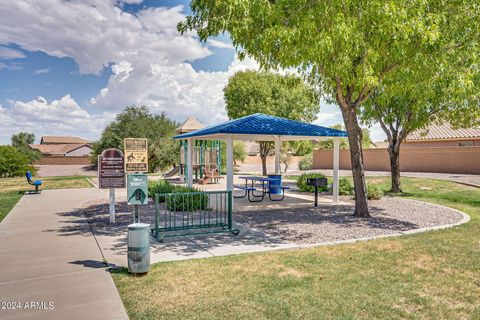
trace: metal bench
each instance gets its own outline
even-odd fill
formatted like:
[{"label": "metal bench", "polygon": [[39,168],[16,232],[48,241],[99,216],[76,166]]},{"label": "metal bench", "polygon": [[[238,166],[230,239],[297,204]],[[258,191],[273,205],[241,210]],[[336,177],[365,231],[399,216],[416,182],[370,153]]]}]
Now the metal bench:
[{"label": "metal bench", "polygon": [[37,194],[41,192],[41,190],[39,190],[39,188],[42,184],[43,183],[42,180],[32,180],[32,175],[30,171],[27,171],[26,174],[27,182],[31,185],[35,186],[35,191],[32,190],[28,193],[33,193]]},{"label": "metal bench", "polygon": [[[264,193],[262,191],[262,196],[257,196],[252,193],[257,190],[257,188],[248,186],[235,185],[234,188],[237,189],[244,190],[244,194],[240,196],[234,196],[234,198],[243,198],[247,197],[250,202],[259,202],[263,201],[264,197]],[[255,198],[260,198],[259,200],[255,200]]]}]

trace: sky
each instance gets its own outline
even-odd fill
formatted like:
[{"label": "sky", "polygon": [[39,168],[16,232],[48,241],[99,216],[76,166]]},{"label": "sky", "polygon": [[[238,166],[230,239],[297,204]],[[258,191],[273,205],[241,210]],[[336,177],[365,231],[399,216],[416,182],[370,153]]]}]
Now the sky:
[{"label": "sky", "polygon": [[[190,13],[189,1],[167,0],[41,0],[3,0],[0,12],[0,144],[9,144],[11,135],[22,131],[33,132],[39,140],[42,135],[70,135],[82,137],[93,141],[99,138],[103,129],[127,105],[148,105],[153,113],[165,112],[172,119],[182,123],[188,116],[194,116],[207,125],[218,123],[227,120],[222,90],[231,75],[240,70],[258,69],[258,64],[252,59],[239,60],[228,36],[224,35],[209,39],[206,43],[201,43],[194,33],[180,35],[175,26]],[[315,123],[326,126],[342,123],[341,114],[337,106],[321,102],[321,110]],[[374,141],[384,139],[383,134],[378,126],[373,126],[371,132]]]}]

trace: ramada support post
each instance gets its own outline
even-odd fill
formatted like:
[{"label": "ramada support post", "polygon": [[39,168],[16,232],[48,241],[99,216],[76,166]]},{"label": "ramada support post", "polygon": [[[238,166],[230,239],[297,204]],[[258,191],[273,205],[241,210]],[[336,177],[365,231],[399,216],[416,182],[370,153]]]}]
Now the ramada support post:
[{"label": "ramada support post", "polygon": [[232,191],[233,193],[233,186],[234,182],[233,171],[234,171],[233,164],[234,157],[233,156],[233,137],[231,136],[227,136],[226,141],[227,148],[226,153],[227,151],[226,158],[227,174],[226,183],[227,191]]},{"label": "ramada support post", "polygon": [[186,180],[188,188],[193,186],[193,162],[192,164],[193,158],[193,139],[189,138],[191,139],[187,139],[187,150],[186,169]]},{"label": "ramada support post", "polygon": [[281,145],[280,136],[279,137],[278,135],[274,137],[275,147],[275,173],[276,175],[280,174],[281,170],[280,169],[280,149]]}]

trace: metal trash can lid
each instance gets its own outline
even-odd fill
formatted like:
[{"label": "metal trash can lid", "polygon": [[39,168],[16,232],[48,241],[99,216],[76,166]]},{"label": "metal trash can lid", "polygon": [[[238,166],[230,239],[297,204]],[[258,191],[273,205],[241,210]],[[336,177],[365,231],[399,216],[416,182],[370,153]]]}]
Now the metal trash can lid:
[{"label": "metal trash can lid", "polygon": [[128,229],[131,230],[145,229],[149,229],[150,228],[150,224],[142,223],[134,223],[129,225],[128,224]]}]

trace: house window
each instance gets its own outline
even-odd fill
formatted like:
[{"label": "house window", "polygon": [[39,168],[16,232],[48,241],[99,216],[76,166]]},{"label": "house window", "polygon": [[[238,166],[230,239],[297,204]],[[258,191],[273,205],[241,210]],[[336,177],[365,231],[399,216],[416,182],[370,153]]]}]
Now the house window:
[{"label": "house window", "polygon": [[473,141],[460,141],[459,143],[458,141],[458,146],[461,147],[469,146],[473,146]]}]

